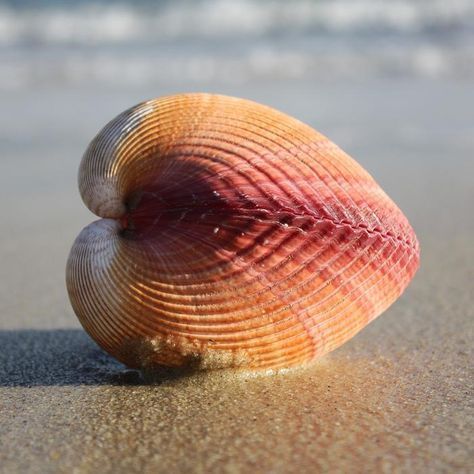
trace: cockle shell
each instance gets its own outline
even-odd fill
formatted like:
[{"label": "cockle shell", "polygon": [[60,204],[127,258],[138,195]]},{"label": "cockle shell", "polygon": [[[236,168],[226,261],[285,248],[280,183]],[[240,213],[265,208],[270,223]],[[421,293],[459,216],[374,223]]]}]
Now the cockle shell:
[{"label": "cockle shell", "polygon": [[103,128],[89,146],[80,164],[79,181],[81,196],[90,210],[102,218],[86,227],[75,240],[67,265],[67,285],[71,303],[84,328],[105,350],[130,367],[152,369],[159,366],[213,368],[280,369],[307,363],[343,344],[394,302],[410,282],[419,265],[419,246],[415,235],[404,215],[363,168],[323,135],[297,120],[268,107],[243,99],[207,94],[184,94],[147,101],[122,113]]}]

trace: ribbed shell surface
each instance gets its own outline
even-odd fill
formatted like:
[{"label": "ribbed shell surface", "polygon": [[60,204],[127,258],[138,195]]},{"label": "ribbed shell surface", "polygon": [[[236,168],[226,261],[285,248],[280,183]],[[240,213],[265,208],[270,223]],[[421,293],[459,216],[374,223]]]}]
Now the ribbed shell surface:
[{"label": "ribbed shell surface", "polygon": [[206,94],[186,94],[155,99],[135,106],[111,121],[92,141],[81,162],[79,180],[81,196],[90,210],[102,218],[86,227],[75,240],[67,265],[67,285],[72,305],[84,328],[104,349],[130,367],[151,368],[160,365],[211,368],[231,367],[256,369],[283,368],[303,364],[340,346],[387,308],[404,291],[419,265],[418,240],[404,215],[365,170],[327,138],[297,120],[268,107],[242,99]]}]

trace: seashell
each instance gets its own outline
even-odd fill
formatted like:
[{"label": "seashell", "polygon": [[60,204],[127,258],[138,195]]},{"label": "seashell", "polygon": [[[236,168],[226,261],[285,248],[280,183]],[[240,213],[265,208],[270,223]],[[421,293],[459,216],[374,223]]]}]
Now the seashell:
[{"label": "seashell", "polygon": [[100,219],[86,227],[77,237],[68,259],[66,280],[71,303],[83,327],[101,347],[131,368],[153,369],[158,366],[208,368],[280,369],[305,364],[345,343],[396,300],[410,282],[419,264],[419,243],[405,216],[362,167],[323,135],[297,120],[268,107],[247,100],[211,94],[183,94],[146,101],[122,113],[103,128],[89,146],[80,164],[79,187],[84,202]]}]

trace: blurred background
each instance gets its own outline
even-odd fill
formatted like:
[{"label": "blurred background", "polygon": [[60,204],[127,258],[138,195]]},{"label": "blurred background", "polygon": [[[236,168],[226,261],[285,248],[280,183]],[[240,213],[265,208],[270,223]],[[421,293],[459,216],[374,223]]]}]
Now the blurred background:
[{"label": "blurred background", "polygon": [[[70,245],[80,229],[94,218],[81,203],[75,177],[83,151],[96,132],[117,113],[143,100],[166,94],[190,91],[218,92],[257,100],[292,114],[326,134],[368,169],[410,218],[421,239],[447,228],[443,215],[454,220],[459,211],[459,202],[473,202],[472,181],[474,104],[474,1],[468,0],[227,0],[123,1],[89,0],[0,0],[0,194],[6,231],[0,237],[3,261],[0,294],[6,326],[77,326],[65,294],[63,271]],[[30,308],[32,290],[37,292],[34,311]],[[456,219],[456,228],[467,225],[465,219]]]},{"label": "blurred background", "polygon": [[[352,472],[362,465],[367,472],[468,472],[472,466],[472,421],[467,410],[473,394],[474,307],[472,296],[474,267],[474,0],[134,0],[0,0],[0,400],[0,460],[5,472],[55,472],[48,459],[63,473],[82,465],[77,472],[122,472],[116,467],[135,466],[137,472],[172,472],[162,460],[178,459],[189,473],[195,460],[205,467],[219,459],[233,463],[231,446],[239,446],[243,472],[254,472],[256,463],[271,452],[267,472],[281,472],[280,460],[314,472],[315,466],[332,466],[336,472]],[[255,379],[230,394],[223,390],[182,390],[182,386],[128,388],[121,375],[125,368],[100,351],[81,329],[67,298],[64,270],[71,244],[82,228],[96,218],[81,203],[76,176],[82,154],[97,131],[120,112],[141,101],[167,94],[192,91],[223,93],[255,100],[289,113],[324,133],[365,167],[407,215],[421,242],[421,268],[405,294],[381,317],[300,379]],[[228,423],[221,429],[206,428],[216,414]],[[186,456],[181,455],[178,434],[184,442]]]},{"label": "blurred background", "polygon": [[231,84],[241,84],[249,81],[363,79],[374,77],[472,78],[474,74],[474,2],[470,0],[292,0],[145,0],[129,1],[85,0],[5,0],[0,3],[0,37],[1,53],[0,86],[6,90],[35,86],[76,86],[95,85],[140,87],[172,82],[183,83],[225,81]]},{"label": "blurred background", "polygon": [[473,202],[474,108],[474,1],[468,0],[227,0],[123,1],[89,0],[0,0],[0,188],[4,230],[0,237],[2,255],[0,301],[5,327],[78,326],[64,291],[64,267],[69,248],[80,229],[94,218],[80,201],[76,177],[81,155],[96,132],[117,113],[143,100],[166,94],[189,91],[218,92],[257,100],[292,114],[326,134],[368,169],[409,217],[421,239],[425,251],[445,234],[460,239],[472,219],[465,219],[464,205]]}]

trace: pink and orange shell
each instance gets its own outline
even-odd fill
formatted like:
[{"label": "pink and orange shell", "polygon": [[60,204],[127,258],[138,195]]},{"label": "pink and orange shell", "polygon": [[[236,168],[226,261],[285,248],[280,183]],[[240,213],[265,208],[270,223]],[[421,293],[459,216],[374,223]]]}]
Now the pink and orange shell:
[{"label": "pink and orange shell", "polygon": [[360,165],[324,136],[299,121],[273,109],[247,100],[211,94],[184,94],[147,101],[120,114],[99,132],[87,149],[80,166],[79,185],[83,201],[100,219],[87,226],[77,237],[67,263],[67,286],[72,306],[84,328],[103,349],[132,368],[151,369],[162,366],[203,368],[280,369],[305,364],[343,344],[392,304],[406,288],[419,266],[419,243],[404,214]]}]

